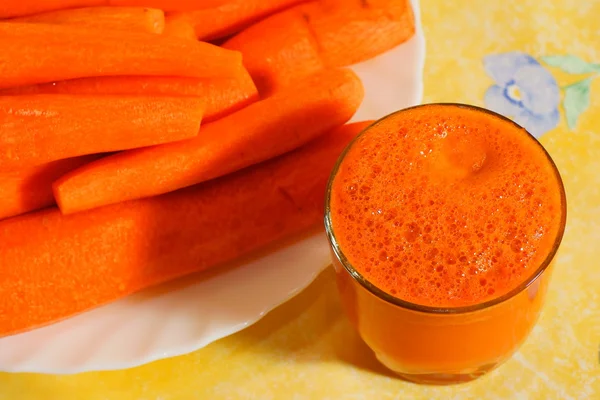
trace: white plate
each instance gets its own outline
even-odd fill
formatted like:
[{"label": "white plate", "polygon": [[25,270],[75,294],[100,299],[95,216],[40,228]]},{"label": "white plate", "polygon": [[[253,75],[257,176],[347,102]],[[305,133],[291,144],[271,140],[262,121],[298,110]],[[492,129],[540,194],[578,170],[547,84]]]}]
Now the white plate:
[{"label": "white plate", "polygon": [[[241,265],[215,274],[146,291],[53,325],[22,334],[0,339],[0,370],[10,372],[68,373],[129,368],[160,359],[192,352],[247,327],[309,285],[330,262],[327,239],[320,233]],[[396,110],[420,103],[422,94],[422,73],[425,52],[418,5],[418,0],[413,1],[418,24],[416,36],[401,46],[374,59],[352,67],[363,80],[367,96],[352,121],[378,119]]]}]

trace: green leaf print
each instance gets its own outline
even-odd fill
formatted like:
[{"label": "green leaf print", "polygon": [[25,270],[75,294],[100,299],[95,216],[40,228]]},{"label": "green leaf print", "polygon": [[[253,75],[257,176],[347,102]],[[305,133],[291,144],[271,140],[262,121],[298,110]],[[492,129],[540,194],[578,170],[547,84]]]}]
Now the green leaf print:
[{"label": "green leaf print", "polygon": [[574,130],[580,115],[590,106],[590,90],[592,79],[591,77],[572,84],[565,88],[565,94],[563,104],[569,129]]},{"label": "green leaf print", "polygon": [[576,56],[572,55],[558,55],[556,56],[545,56],[541,57],[541,60],[548,65],[559,68],[565,72],[572,74],[580,74],[596,72],[600,72],[600,64],[589,63]]}]

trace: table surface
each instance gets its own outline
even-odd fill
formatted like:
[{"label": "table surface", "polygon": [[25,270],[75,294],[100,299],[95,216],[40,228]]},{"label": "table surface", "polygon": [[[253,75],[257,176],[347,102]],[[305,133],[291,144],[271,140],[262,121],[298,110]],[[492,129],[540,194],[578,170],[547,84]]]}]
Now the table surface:
[{"label": "table surface", "polygon": [[[600,2],[518,0],[490,1],[456,1],[422,0],[422,16],[427,46],[424,102],[448,101],[500,107],[540,132],[542,142],[556,161],[565,182],[569,204],[568,225],[553,275],[546,306],[538,324],[523,347],[511,360],[489,375],[474,382],[457,386],[437,387],[420,386],[398,380],[384,370],[354,332],[341,312],[331,271],[326,271],[304,292],[268,315],[256,325],[189,355],[160,361],[131,370],[62,376],[27,374],[0,374],[0,399],[170,400],[175,399],[418,399],[600,399],[600,65],[600,28],[596,19],[600,12]],[[528,99],[550,98],[557,85],[560,89],[561,104],[548,104],[533,117]],[[491,95],[506,92],[490,90],[493,85],[506,86],[511,79],[521,85],[517,94],[522,101],[507,102],[508,98]],[[516,70],[513,63],[530,55],[528,72]],[[538,68],[548,70],[553,79],[535,79],[549,75]],[[492,66],[484,69],[484,57]],[[561,117],[555,128],[557,109]]]}]

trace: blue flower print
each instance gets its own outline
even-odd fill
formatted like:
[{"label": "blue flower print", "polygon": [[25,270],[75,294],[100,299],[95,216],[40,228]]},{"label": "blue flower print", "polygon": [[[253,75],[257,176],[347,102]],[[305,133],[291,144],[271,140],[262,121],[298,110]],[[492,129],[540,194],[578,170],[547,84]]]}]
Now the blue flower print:
[{"label": "blue flower print", "polygon": [[484,102],[487,108],[512,119],[526,129],[537,138],[556,127],[559,122],[560,89],[554,77],[537,61],[527,54],[517,51],[486,56],[483,61],[486,72],[496,83],[485,92]]}]

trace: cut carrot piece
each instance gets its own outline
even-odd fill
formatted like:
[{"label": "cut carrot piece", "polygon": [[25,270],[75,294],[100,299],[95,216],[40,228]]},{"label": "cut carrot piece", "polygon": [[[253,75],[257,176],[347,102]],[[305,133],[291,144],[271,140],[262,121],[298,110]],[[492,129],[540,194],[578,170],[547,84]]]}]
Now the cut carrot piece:
[{"label": "cut carrot piece", "polygon": [[194,28],[189,22],[181,19],[173,18],[167,16],[165,19],[165,25],[163,33],[166,36],[175,37],[185,39],[197,40]]},{"label": "cut carrot piece", "polygon": [[204,100],[190,97],[88,96],[58,95],[29,95],[25,96],[0,96],[0,171],[22,169],[61,159],[84,155],[143,147],[190,138],[197,135],[204,110]]},{"label": "cut carrot piece", "polygon": [[17,23],[36,23],[59,24],[88,27],[88,28],[108,30],[123,30],[131,32],[146,32],[159,34],[163,32],[165,25],[164,11],[157,9],[144,8],[100,7],[91,7],[89,8],[84,8],[61,10],[12,19],[8,22]]},{"label": "cut carrot piece", "polygon": [[115,95],[174,96],[189,96],[202,98],[206,104],[206,109],[202,122],[207,122],[224,117],[258,100],[258,93],[253,81],[248,72],[242,69],[237,76],[229,78],[213,78],[201,79],[197,78],[121,76],[117,77],[101,77],[83,78],[57,82],[11,88],[0,90],[0,95],[63,94],[90,95]]},{"label": "cut carrot piece", "polygon": [[243,55],[243,62],[253,78],[262,97],[264,97],[296,80],[314,72],[321,67],[337,67],[346,66],[367,60],[396,46],[410,38],[414,33],[414,18],[407,0],[371,0],[367,2],[358,0],[323,0],[319,2],[313,2],[302,4],[266,18],[236,35],[224,44],[224,48],[240,51]]},{"label": "cut carrot piece", "polygon": [[105,0],[109,5],[116,6],[126,6],[149,7],[157,8],[166,11],[190,11],[221,6],[231,1],[232,0]]},{"label": "cut carrot piece", "polygon": [[240,51],[243,55],[244,65],[251,75],[262,97],[266,96],[300,78],[314,73],[323,68],[323,64],[320,58],[318,46],[312,35],[311,30],[302,15],[300,8],[294,8],[274,15],[252,26],[235,36],[224,44],[224,48]]},{"label": "cut carrot piece", "polygon": [[353,115],[362,101],[363,91],[359,78],[351,71],[342,69],[325,71],[298,82],[294,85],[268,98],[253,104],[225,118],[204,126],[200,135],[190,141],[119,153],[80,168],[57,180],[54,186],[55,197],[62,212],[66,214],[133,199],[147,197],[168,192],[224,175],[287,152],[328,131],[348,121]]},{"label": "cut carrot piece", "polygon": [[218,7],[231,1],[232,0],[2,0],[0,3],[0,19],[30,15],[58,10],[82,7],[114,6],[129,7],[146,7],[160,9],[166,11],[189,11],[201,9]]},{"label": "cut carrot piece", "polygon": [[134,33],[118,31],[108,31],[61,25],[18,23],[0,23],[0,88],[93,76],[138,75],[147,76],[176,76],[199,77],[234,76],[243,68],[240,53],[223,49],[207,43],[144,33]]},{"label": "cut carrot piece", "polygon": [[79,7],[87,7],[100,6],[105,4],[107,0],[2,0],[0,3],[0,19],[29,15],[51,11]]},{"label": "cut carrot piece", "polygon": [[98,159],[100,155],[89,155],[67,159],[54,161],[46,164],[20,170],[7,172],[0,172],[0,220],[6,218],[19,215],[51,206],[55,204],[52,188],[52,183],[58,178],[68,172],[85,164]]},{"label": "cut carrot piece", "polygon": [[0,336],[14,334],[54,322],[121,298],[138,291],[191,273],[210,269],[251,253],[273,243],[322,224],[326,183],[335,162],[346,145],[366,124],[360,123],[343,127],[289,154],[231,175],[183,190],[152,198],[119,204],[65,217],[56,208],[0,221]]},{"label": "cut carrot piece", "polygon": [[271,14],[307,0],[231,0],[220,6],[187,12],[176,12],[168,15],[174,19],[179,19],[187,22],[194,26],[197,38],[203,40],[212,40],[222,38],[233,34],[240,31],[255,22]]},{"label": "cut carrot piece", "polygon": [[415,31],[414,15],[409,0],[323,0],[323,3],[306,7],[302,7],[304,15],[319,46],[324,64],[330,67],[346,66],[367,60],[395,47],[412,37]]}]

